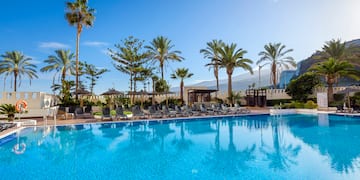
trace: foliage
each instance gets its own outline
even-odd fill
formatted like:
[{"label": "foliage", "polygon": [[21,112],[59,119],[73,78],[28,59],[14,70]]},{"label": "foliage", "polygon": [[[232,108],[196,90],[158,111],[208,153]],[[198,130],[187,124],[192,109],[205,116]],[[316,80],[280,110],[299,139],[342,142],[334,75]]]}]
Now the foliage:
[{"label": "foliage", "polygon": [[[220,67],[221,68],[225,68],[228,76],[228,95],[230,96],[232,92],[232,75],[235,68],[240,68],[249,71],[252,75],[253,73],[252,68],[250,65],[253,63],[252,60],[244,58],[243,56],[247,53],[247,51],[242,49],[242,48],[237,49],[236,45],[237,44],[233,43],[231,45],[227,44],[223,46],[223,47],[219,49],[220,58],[218,62]],[[230,103],[233,104],[233,102]]]},{"label": "foliage", "polygon": [[224,102],[224,100],[220,98],[216,98],[216,97],[212,100],[219,104],[223,104]]},{"label": "foliage", "polygon": [[225,45],[223,41],[221,40],[212,40],[211,42],[207,42],[207,46],[205,49],[201,49],[200,52],[201,53],[204,55],[204,58],[209,59],[210,59],[210,63],[208,63],[204,66],[209,67],[209,69],[213,68],[214,74],[216,81],[216,86],[218,91],[219,89],[219,63],[218,63],[220,60],[219,49],[220,49]]},{"label": "foliage", "polygon": [[52,87],[54,91],[58,89],[60,90],[60,95],[59,93],[58,97],[60,101],[60,105],[61,104],[64,106],[78,105],[79,103],[79,101],[73,98],[70,92],[74,90],[74,85],[75,85],[74,81],[68,81],[66,80],[62,82],[62,85],[56,84],[52,85]]},{"label": "foliage", "polygon": [[121,72],[130,75],[130,92],[136,91],[136,81],[143,80],[139,77],[146,75],[150,76],[151,68],[146,68],[145,65],[149,56],[148,52],[144,50],[143,45],[144,41],[133,37],[134,36],[130,36],[123,40],[121,44],[115,44],[116,50],[109,49],[110,57],[114,60],[113,64],[115,68]]},{"label": "foliage", "polygon": [[115,104],[120,105],[129,105],[130,103],[130,98],[124,97],[115,97],[114,100]]},{"label": "foliage", "polygon": [[237,93],[233,91],[228,98],[227,96],[227,100],[228,99],[230,103],[234,102],[238,104],[241,104],[240,98],[241,100],[242,96],[241,98],[241,94],[242,93],[238,92]]},{"label": "foliage", "polygon": [[85,77],[90,80],[90,86],[91,94],[93,94],[93,90],[95,85],[96,85],[96,81],[100,78],[100,76],[106,72],[109,72],[109,70],[104,68],[102,69],[100,69],[91,64],[87,64],[85,61],[84,65],[85,69],[84,70]]},{"label": "foliage", "polygon": [[292,97],[292,99],[302,101],[300,102],[304,102],[309,98],[307,97],[313,93],[313,91],[314,87],[320,84],[320,78],[314,74],[309,73],[305,73],[307,74],[304,74],[295,79],[291,80],[286,89],[286,93]]},{"label": "foliage", "polygon": [[[68,22],[71,26],[75,26],[77,30],[76,43],[76,52],[75,57],[76,59],[75,64],[76,78],[75,85],[75,89],[78,90],[79,88],[79,41],[83,26],[88,27],[92,27],[95,17],[94,15],[95,11],[94,9],[88,7],[88,0],[75,0],[75,2],[67,2],[66,5],[66,13],[65,17]],[[76,98],[77,100],[78,96],[76,93]]]},{"label": "foliage", "polygon": [[313,109],[317,108],[317,104],[313,101],[310,100],[308,101],[304,104],[304,108],[307,109]]},{"label": "foliage", "polygon": [[304,103],[296,101],[291,101],[291,103],[286,103],[281,105],[281,108],[284,109],[289,109],[300,108],[304,108]]},{"label": "foliage", "polygon": [[292,101],[289,103],[285,103],[281,105],[281,108],[284,109],[303,109],[301,108],[309,109],[313,109],[317,108],[317,104],[314,101],[310,100],[305,103],[297,101]]},{"label": "foliage", "polygon": [[160,93],[164,92],[168,92],[170,88],[166,81],[162,79],[161,79],[157,81],[156,80],[155,87],[156,92],[160,92]]},{"label": "foliage", "polygon": [[308,70],[316,74],[324,77],[326,82],[328,86],[328,100],[329,102],[333,101],[333,84],[337,83],[337,82],[339,78],[344,76],[349,77],[355,79],[359,79],[359,72],[355,69],[353,65],[346,61],[340,61],[333,58],[329,58],[328,60],[321,63],[315,65]]},{"label": "foliage", "polygon": [[36,65],[32,64],[31,62],[31,58],[25,56],[25,55],[18,51],[13,51],[9,52],[4,52],[6,53],[0,56],[3,58],[0,62],[0,75],[3,74],[4,76],[4,82],[8,76],[12,76],[11,81],[12,81],[14,77],[14,89],[15,93],[17,90],[17,86],[19,86],[20,88],[21,83],[21,79],[25,76],[29,77],[30,83],[31,86],[31,79],[35,78],[39,78],[38,77],[36,73]]},{"label": "foliage", "polygon": [[184,58],[180,56],[181,52],[176,50],[172,52],[172,49],[174,46],[168,38],[162,36],[158,36],[151,41],[150,46],[144,46],[149,50],[150,58],[159,63],[159,65],[161,73],[161,79],[164,80],[164,66],[165,62],[169,60],[176,61],[182,61]]},{"label": "foliage", "polygon": [[262,66],[266,65],[270,65],[270,70],[271,68],[270,75],[270,79],[274,88],[278,87],[277,86],[278,75],[277,71],[281,68],[284,67],[285,69],[289,69],[289,65],[293,67],[296,67],[296,63],[292,57],[291,56],[287,56],[285,55],[293,51],[293,49],[289,49],[285,50],[286,46],[281,44],[282,43],[270,43],[264,46],[265,50],[260,52],[258,56],[261,56],[260,60],[257,61],[256,65],[262,64]]},{"label": "foliage", "polygon": [[[170,97],[170,98],[167,99],[169,105],[176,105],[181,106],[182,103],[180,99],[178,99]],[[161,102],[160,101],[160,105],[166,105],[166,100],[165,100]]]},{"label": "foliage", "polygon": [[180,79],[180,99],[182,103],[184,102],[183,97],[184,81],[183,83],[184,79],[192,77],[194,75],[193,73],[189,73],[189,69],[187,68],[178,68],[172,75],[171,73],[171,78],[174,79]]},{"label": "foliage", "polygon": [[73,71],[73,67],[74,68],[72,63],[74,58],[74,54],[69,51],[71,50],[55,50],[55,54],[57,55],[51,55],[43,62],[47,64],[47,65],[41,68],[40,71],[43,72],[47,72],[56,71],[53,78],[53,85],[55,82],[55,78],[58,73],[59,73],[59,78],[61,83],[62,82],[65,80],[66,80],[66,75],[72,71]]},{"label": "foliage", "polygon": [[289,103],[292,101],[289,99],[277,99],[275,100],[267,100],[266,105],[267,106],[275,106],[281,104]]},{"label": "foliage", "polygon": [[14,120],[15,114],[16,113],[17,113],[15,106],[16,105],[8,104],[1,104],[0,107],[0,114],[6,114],[8,118],[9,122],[10,121]]}]

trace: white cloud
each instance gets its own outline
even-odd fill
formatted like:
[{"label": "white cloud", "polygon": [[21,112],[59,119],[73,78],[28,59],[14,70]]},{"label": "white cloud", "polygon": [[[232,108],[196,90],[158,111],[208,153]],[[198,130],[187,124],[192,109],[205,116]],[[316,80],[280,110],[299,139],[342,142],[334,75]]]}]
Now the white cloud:
[{"label": "white cloud", "polygon": [[34,64],[41,64],[43,62],[41,61],[35,60],[31,60],[31,63]]},{"label": "white cloud", "polygon": [[39,45],[40,48],[44,48],[57,49],[63,49],[71,47],[69,45],[57,42],[41,42]]},{"label": "white cloud", "polygon": [[103,46],[107,46],[109,44],[105,42],[95,41],[87,41],[83,43],[83,45],[88,46],[99,47]]}]

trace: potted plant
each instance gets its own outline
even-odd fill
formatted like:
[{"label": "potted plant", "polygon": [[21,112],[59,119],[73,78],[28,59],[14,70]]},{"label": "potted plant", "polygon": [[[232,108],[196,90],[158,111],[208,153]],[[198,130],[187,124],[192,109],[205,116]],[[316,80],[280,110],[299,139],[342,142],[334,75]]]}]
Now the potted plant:
[{"label": "potted plant", "polygon": [[1,105],[0,106],[0,114],[7,114],[8,120],[9,121],[13,121],[15,118],[15,113],[17,113],[15,106],[16,105],[8,104],[3,104]]}]

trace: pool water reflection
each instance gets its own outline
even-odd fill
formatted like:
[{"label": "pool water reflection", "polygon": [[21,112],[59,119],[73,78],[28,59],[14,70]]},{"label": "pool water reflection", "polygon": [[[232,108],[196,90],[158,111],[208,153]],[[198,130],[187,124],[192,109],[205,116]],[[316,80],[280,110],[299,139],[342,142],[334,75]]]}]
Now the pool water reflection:
[{"label": "pool water reflection", "polygon": [[[226,117],[169,121],[153,121],[78,125],[68,126],[59,126],[55,128],[38,128],[34,130],[29,128],[0,142],[0,172],[4,172],[1,178],[8,179],[46,179],[50,178],[61,179],[69,178],[74,179],[84,178],[93,179],[103,178],[130,179],[260,179],[313,179],[317,178],[326,179],[360,179],[360,118],[345,117],[330,115],[288,115],[279,117],[262,115],[256,116]],[[11,149],[18,143],[26,143],[26,151],[22,154],[16,155]]]}]

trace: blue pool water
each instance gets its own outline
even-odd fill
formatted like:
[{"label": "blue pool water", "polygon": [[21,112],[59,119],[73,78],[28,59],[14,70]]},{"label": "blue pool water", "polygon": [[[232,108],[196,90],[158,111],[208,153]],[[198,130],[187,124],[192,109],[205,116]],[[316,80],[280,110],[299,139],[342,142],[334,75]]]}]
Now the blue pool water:
[{"label": "blue pool water", "polygon": [[[71,126],[59,126],[55,128],[27,128],[20,133],[12,135],[0,140],[0,179],[148,179],[360,179],[360,118],[355,118],[330,115],[289,115],[277,117],[262,115],[258,116],[225,117],[169,121],[152,121],[124,123],[91,124]],[[17,143],[26,145],[26,150],[21,154],[15,154],[12,150]]]}]

